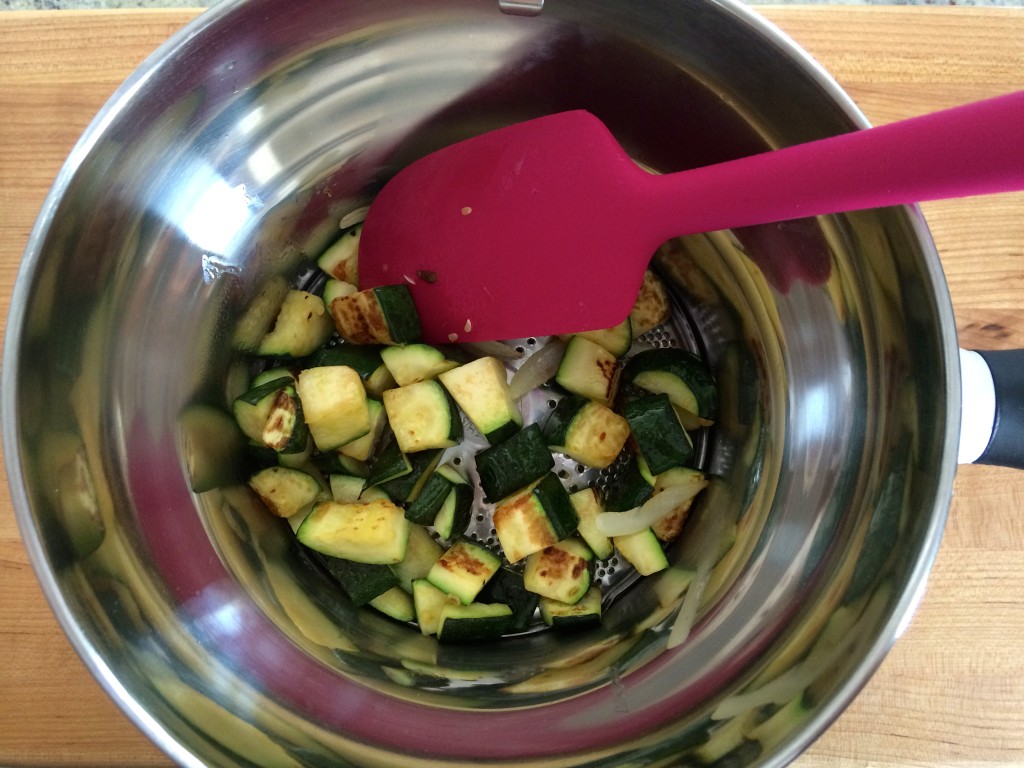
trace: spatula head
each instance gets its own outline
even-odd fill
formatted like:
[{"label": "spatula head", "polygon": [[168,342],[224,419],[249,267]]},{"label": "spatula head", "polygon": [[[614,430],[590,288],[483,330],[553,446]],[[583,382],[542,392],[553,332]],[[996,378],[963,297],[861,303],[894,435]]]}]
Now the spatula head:
[{"label": "spatula head", "polygon": [[644,235],[639,221],[638,191],[648,175],[627,156],[601,121],[581,110],[556,114],[502,128],[441,149],[413,163],[389,181],[370,207],[361,238],[359,265],[361,288],[394,283],[408,283],[421,316],[425,340],[437,343],[519,338],[610,327],[626,317],[635,299],[645,266],[657,244]]}]

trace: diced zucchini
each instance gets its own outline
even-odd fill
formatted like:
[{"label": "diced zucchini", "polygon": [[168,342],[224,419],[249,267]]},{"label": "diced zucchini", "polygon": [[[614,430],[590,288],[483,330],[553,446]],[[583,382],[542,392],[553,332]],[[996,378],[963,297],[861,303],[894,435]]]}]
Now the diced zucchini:
[{"label": "diced zucchini", "polygon": [[332,322],[321,297],[304,291],[296,290],[288,290],[274,323],[261,340],[255,353],[261,356],[278,357],[306,357],[327,341],[333,330]]},{"label": "diced zucchini", "polygon": [[232,410],[238,426],[249,439],[263,444],[263,431],[269,418],[270,412],[276,401],[277,393],[287,386],[292,385],[293,381],[290,377],[282,376],[256,385],[235,399],[232,404]]},{"label": "diced zucchini", "polygon": [[344,231],[336,242],[327,248],[317,260],[318,266],[332,278],[358,286],[358,251],[361,235],[362,225],[358,224]]},{"label": "diced zucchini", "polygon": [[473,489],[467,484],[457,484],[452,488],[435,518],[433,525],[439,536],[446,540],[452,540],[461,535],[466,531],[472,515]]},{"label": "diced zucchini", "polygon": [[400,507],[387,500],[376,500],[367,502],[341,503],[330,500],[316,503],[297,531],[298,540],[313,550],[332,556],[364,563],[391,564],[400,562],[405,556],[408,540],[409,524]]},{"label": "diced zucchini", "polygon": [[295,381],[295,374],[290,368],[280,367],[269,368],[262,370],[253,377],[249,389],[253,389],[269,382],[281,379],[289,379],[293,385]]},{"label": "diced zucchini", "polygon": [[483,640],[498,638],[506,632],[512,621],[512,612],[509,606],[499,603],[486,604],[482,603],[473,603],[468,605],[456,605],[446,604],[441,608],[437,632],[438,640],[444,642],[457,642]]},{"label": "diced zucchini", "polygon": [[458,598],[443,591],[435,586],[425,579],[417,579],[412,584],[412,592],[416,617],[421,633],[425,635],[436,634],[438,629],[443,608],[447,605],[461,605]]},{"label": "diced zucchini", "polygon": [[524,632],[531,623],[540,599],[538,595],[526,589],[522,574],[507,567],[502,566],[495,574],[478,596],[478,601],[486,603],[502,603],[508,605],[512,611],[513,617],[507,632]]},{"label": "diced zucchini", "polygon": [[355,606],[362,606],[391,589],[399,586],[399,579],[387,565],[365,563],[333,557],[324,557],[323,562],[327,570],[338,582]]},{"label": "diced zucchini", "polygon": [[413,600],[410,594],[396,586],[369,601],[370,606],[390,617],[402,622],[412,622],[415,618],[415,612]]},{"label": "diced zucchini", "polygon": [[705,421],[714,420],[717,410],[717,389],[712,375],[700,357],[688,350],[669,347],[644,350],[630,359],[626,365],[623,373],[624,381],[654,393],[666,393],[674,405]]},{"label": "diced zucchini", "polygon": [[322,451],[332,450],[363,436],[370,431],[370,414],[365,390],[357,372],[348,366],[324,366],[304,369],[298,376],[297,391],[302,404],[307,426],[317,447]]},{"label": "diced zucchini", "polygon": [[562,453],[586,465],[601,469],[611,465],[620,453],[630,434],[630,427],[625,418],[604,405],[581,395],[572,394],[560,400],[550,415],[544,427],[544,436],[550,450]]},{"label": "diced zucchini", "polygon": [[555,376],[556,382],[567,391],[587,397],[607,406],[611,404],[617,389],[620,367],[617,358],[600,345],[578,334],[571,337],[567,344],[563,357]]},{"label": "diced zucchini", "polygon": [[236,420],[219,408],[203,404],[193,404],[183,409],[179,416],[178,422],[181,430],[182,452],[192,491],[202,493],[221,486],[237,482],[237,472],[238,458],[244,450],[245,440]]},{"label": "diced zucchini", "polygon": [[420,525],[410,525],[406,553],[402,561],[389,567],[399,580],[399,586],[406,590],[411,592],[413,582],[418,579],[425,579],[430,569],[443,553],[443,549],[426,528]]},{"label": "diced zucchini", "polygon": [[708,485],[708,479],[704,473],[696,469],[685,467],[678,467],[669,470],[655,477],[655,494],[667,488],[683,486],[690,486],[694,491],[694,496],[679,505],[670,513],[660,519],[651,526],[658,539],[663,542],[670,542],[675,540],[680,534],[696,495]]},{"label": "diced zucchini", "polygon": [[370,501],[390,498],[386,493],[378,487],[366,487],[364,478],[354,475],[334,473],[328,476],[328,483],[333,500],[340,502]]},{"label": "diced zucchini", "polygon": [[483,587],[501,565],[500,559],[484,546],[465,538],[456,541],[434,564],[426,577],[434,585],[445,592],[456,596],[464,604],[472,603]]},{"label": "diced zucchini", "polygon": [[629,316],[634,337],[638,337],[660,325],[668,321],[671,314],[671,304],[667,289],[662,281],[652,270],[648,269],[645,273],[635,302]]},{"label": "diced zucchini", "polygon": [[559,629],[574,628],[589,625],[599,621],[601,616],[601,603],[602,597],[600,589],[597,585],[592,585],[578,602],[572,604],[566,603],[547,597],[541,597],[539,601],[540,613],[543,621],[549,626]]},{"label": "diced zucchini", "polygon": [[264,283],[247,307],[235,327],[232,340],[235,347],[244,352],[255,352],[277,316],[289,290],[288,282],[281,275],[274,275]]},{"label": "diced zucchini", "polygon": [[422,343],[388,346],[381,350],[381,356],[397,384],[401,386],[435,378],[439,375],[458,366],[457,362],[446,358],[443,352],[435,347]]},{"label": "diced zucchini", "polygon": [[660,542],[651,528],[636,533],[613,537],[613,542],[620,555],[635,568],[640,575],[646,576],[668,568],[668,560]]},{"label": "diced zucchini", "polygon": [[443,452],[439,449],[433,449],[409,454],[405,456],[410,468],[409,472],[381,483],[379,487],[385,491],[391,499],[401,504],[405,504],[415,501],[427,481],[437,467]]},{"label": "diced zucchini", "polygon": [[261,435],[262,443],[281,454],[297,454],[306,450],[308,443],[308,433],[300,400],[293,385],[289,384],[277,391]]},{"label": "diced zucchini", "polygon": [[405,344],[417,341],[421,333],[419,317],[407,285],[395,284],[364,290],[345,296],[335,298],[329,306],[338,335],[344,340],[354,344],[382,344],[386,345]]},{"label": "diced zucchini", "polygon": [[260,470],[250,478],[249,485],[273,514],[279,517],[290,517],[315,503],[321,495],[322,488],[316,478],[301,470],[275,466]]},{"label": "diced zucchini", "polygon": [[452,447],[461,440],[463,433],[461,417],[455,404],[442,385],[435,380],[427,380],[385,391],[382,396],[389,424],[402,451],[406,454],[431,449]]},{"label": "diced zucchini", "polygon": [[505,555],[510,563],[514,563],[557,542],[572,533],[578,525],[579,518],[568,494],[555,474],[548,472],[541,480],[496,505],[493,514],[493,525]]},{"label": "diced zucchini", "polygon": [[313,367],[323,366],[344,365],[356,370],[363,382],[368,394],[379,399],[384,390],[389,389],[397,385],[392,375],[383,362],[380,347],[349,344],[339,344],[332,347],[326,347],[319,350],[312,357],[310,363]]},{"label": "diced zucchini", "polygon": [[583,332],[576,334],[600,345],[616,357],[621,359],[629,350],[633,341],[633,332],[630,318],[628,316],[617,325],[608,328]]},{"label": "diced zucchini", "polygon": [[503,441],[520,429],[523,423],[522,416],[510,393],[506,368],[498,358],[488,356],[480,358],[440,374],[439,379],[469,419],[492,445]]},{"label": "diced zucchini", "polygon": [[466,482],[451,465],[446,464],[439,467],[426,481],[416,499],[406,507],[406,516],[410,521],[424,525],[432,525],[436,516],[455,485],[462,484]]},{"label": "diced zucchini", "polygon": [[596,489],[592,487],[588,487],[571,494],[570,500],[579,517],[578,532],[593,552],[597,558],[603,560],[609,558],[613,553],[613,545],[611,539],[598,531],[595,522],[596,516],[604,510],[600,497]]},{"label": "diced zucchini", "polygon": [[324,286],[322,298],[326,307],[329,307],[332,301],[336,298],[349,295],[358,292],[358,288],[352,283],[332,278],[327,280]]},{"label": "diced zucchini", "polygon": [[554,467],[554,461],[537,424],[532,424],[520,430],[504,441],[488,448],[476,455],[476,466],[481,486],[488,502],[495,503],[524,488],[542,477]]},{"label": "diced zucchini", "polygon": [[386,441],[383,448],[374,457],[365,481],[366,488],[378,486],[411,473],[412,465],[407,455],[402,451],[394,437],[390,436]]},{"label": "diced zucchini", "polygon": [[594,555],[586,545],[575,539],[565,539],[527,557],[523,575],[525,588],[541,596],[569,604],[574,604],[580,600],[590,587],[591,581],[589,564]]},{"label": "diced zucchini", "polygon": [[629,453],[615,482],[610,484],[604,489],[603,504],[606,511],[622,512],[640,506],[651,497],[654,490],[652,483],[647,479],[641,471],[638,459],[634,454]]},{"label": "diced zucchini", "polygon": [[307,468],[313,453],[315,447],[313,441],[308,432],[308,428],[303,427],[303,439],[300,444],[302,447],[294,451],[277,453],[276,456],[278,462],[281,466],[300,469]]},{"label": "diced zucchini", "polygon": [[338,447],[338,451],[344,455],[360,461],[366,461],[371,458],[387,426],[386,412],[381,402],[368,397],[366,402],[369,414],[370,428],[365,435]]},{"label": "diced zucchini", "polygon": [[683,466],[692,460],[694,453],[689,436],[683,427],[669,398],[664,394],[651,394],[630,401],[623,407],[623,414],[628,422],[634,439],[647,466],[652,474],[657,475],[675,467]]}]

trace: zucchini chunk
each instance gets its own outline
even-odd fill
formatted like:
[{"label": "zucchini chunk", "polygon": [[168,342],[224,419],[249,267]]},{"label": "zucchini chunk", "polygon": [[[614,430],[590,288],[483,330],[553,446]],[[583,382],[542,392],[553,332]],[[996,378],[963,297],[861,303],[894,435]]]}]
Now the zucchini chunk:
[{"label": "zucchini chunk", "polygon": [[416,620],[423,635],[437,634],[442,610],[446,605],[461,605],[458,598],[441,590],[424,578],[412,581],[412,591]]},{"label": "zucchini chunk", "polygon": [[348,344],[339,344],[335,347],[323,347],[311,357],[310,367],[344,365],[356,370],[364,384],[367,393],[373,397],[379,398],[384,390],[398,386],[391,373],[384,363],[381,354],[382,349],[378,346],[371,346]]},{"label": "zucchini chunk", "polygon": [[522,574],[503,565],[495,574],[478,596],[478,601],[485,603],[502,603],[508,605],[512,611],[513,616],[507,632],[521,632],[527,629],[536,611],[540,599],[538,595],[526,589]]},{"label": "zucchini chunk", "polygon": [[406,507],[406,517],[412,522],[424,525],[432,525],[437,514],[442,507],[453,488],[458,485],[467,483],[451,464],[445,464],[438,467],[426,481],[416,499]]},{"label": "zucchini chunk", "polygon": [[408,504],[416,499],[427,481],[437,467],[443,453],[439,448],[405,455],[410,471],[380,484],[380,488],[393,500],[401,504]]},{"label": "zucchini chunk", "polygon": [[307,356],[327,341],[333,331],[333,325],[320,296],[299,290],[289,290],[284,299],[273,325],[262,338],[256,351],[257,355],[265,357],[287,357],[298,358]]},{"label": "zucchini chunk", "polygon": [[708,484],[708,480],[705,474],[699,470],[687,467],[679,467],[668,470],[655,478],[655,494],[669,488],[684,486],[692,488],[694,495],[674,508],[672,512],[655,522],[651,527],[658,539],[663,542],[672,542],[680,535],[690,509],[696,497]]},{"label": "zucchini chunk", "polygon": [[644,462],[654,476],[673,468],[685,465],[693,459],[694,451],[689,435],[683,427],[668,396],[664,394],[651,394],[632,400],[624,406],[623,411]]},{"label": "zucchini chunk", "polygon": [[596,558],[602,560],[609,558],[613,553],[613,545],[611,539],[598,531],[595,522],[596,516],[605,511],[596,488],[588,487],[571,494],[570,500],[579,518],[577,531],[593,552]]},{"label": "zucchini chunk", "polygon": [[232,404],[232,411],[239,428],[251,440],[263,445],[263,432],[277,397],[277,393],[286,387],[292,385],[293,379],[287,376],[282,376],[264,382],[257,385],[254,379],[254,386],[234,400]]},{"label": "zucchini chunk", "polygon": [[430,569],[443,553],[443,549],[426,528],[420,525],[410,525],[406,553],[401,562],[388,566],[397,578],[399,586],[411,593],[413,582],[419,579],[425,579]]},{"label": "zucchini chunk", "polygon": [[474,603],[467,605],[458,605],[446,604],[441,609],[438,623],[437,636],[440,642],[459,642],[492,639],[500,637],[506,632],[513,619],[512,612],[508,605],[497,603],[488,604],[480,603]]},{"label": "zucchini chunk", "polygon": [[540,615],[546,625],[559,629],[567,629],[585,626],[599,621],[601,616],[601,603],[602,597],[600,589],[597,585],[592,585],[578,602],[572,604],[566,603],[547,597],[540,597],[539,602]]},{"label": "zucchini chunk", "polygon": [[496,503],[540,479],[554,467],[554,461],[543,437],[540,427],[535,423],[518,431],[509,438],[478,453],[475,458],[480,484],[487,502]]},{"label": "zucchini chunk", "polygon": [[579,518],[567,492],[555,474],[548,472],[541,480],[497,505],[493,513],[493,525],[505,555],[511,564],[560,541],[577,529]]},{"label": "zucchini chunk", "polygon": [[260,470],[251,477],[248,484],[261,499],[272,514],[284,518],[290,517],[311,506],[321,497],[322,489],[316,478],[300,470],[276,466]]},{"label": "zucchini chunk", "polygon": [[463,538],[456,541],[433,565],[427,575],[429,581],[444,592],[456,596],[462,604],[472,603],[487,582],[495,573],[501,565],[500,559],[484,546],[468,539]]},{"label": "zucchini chunk", "polygon": [[567,391],[587,397],[609,407],[614,398],[617,388],[620,372],[620,366],[616,357],[602,346],[578,334],[569,339],[561,362],[555,376],[556,382]]},{"label": "zucchini chunk", "polygon": [[506,368],[498,358],[488,356],[480,358],[440,374],[439,379],[468,418],[492,445],[507,439],[522,427],[523,419],[518,407],[510,394]]},{"label": "zucchini chunk", "polygon": [[402,450],[392,435],[385,443],[383,447],[374,458],[365,481],[365,488],[380,486],[398,478],[406,476],[412,472],[412,465],[409,458]]},{"label": "zucchini chunk", "polygon": [[408,545],[409,525],[401,508],[390,501],[381,499],[367,502],[341,503],[332,500],[317,502],[299,527],[296,534],[299,541],[311,549],[332,556],[364,563],[381,564],[392,564],[400,562],[404,558]]},{"label": "zucchini chunk", "polygon": [[293,385],[289,384],[277,391],[261,434],[261,443],[281,454],[297,454],[305,451],[309,442],[307,429],[300,400]]},{"label": "zucchini chunk", "polygon": [[342,233],[338,240],[326,249],[317,261],[319,268],[334,279],[358,286],[358,252],[361,235],[362,225],[358,224],[348,229]]},{"label": "zucchini chunk", "polygon": [[361,437],[369,432],[371,425],[366,393],[358,373],[352,368],[345,366],[324,366],[304,369],[298,376],[297,390],[302,406],[307,426],[317,447],[322,451],[330,451]]},{"label": "zucchini chunk", "polygon": [[629,316],[634,337],[638,337],[667,322],[671,314],[671,306],[667,288],[661,280],[651,269],[647,269],[644,274],[637,298],[630,312]]},{"label": "zucchini chunk", "polygon": [[640,506],[650,498],[654,491],[653,485],[645,476],[640,467],[640,462],[635,454],[628,452],[617,482],[610,484],[605,488],[603,496],[603,504],[605,511],[622,512]]},{"label": "zucchini chunk", "polygon": [[410,594],[396,586],[370,600],[368,604],[382,613],[398,621],[405,622],[412,622],[415,618],[415,612],[413,600]]},{"label": "zucchini chunk", "polygon": [[450,541],[465,533],[471,518],[474,493],[472,487],[468,484],[463,482],[454,484],[435,517],[433,525],[434,529],[441,538]]},{"label": "zucchini chunk", "polygon": [[399,585],[399,579],[387,565],[362,563],[334,557],[324,556],[322,560],[326,569],[339,584],[355,606],[359,607]]},{"label": "zucchini chunk", "polygon": [[462,439],[463,433],[461,417],[454,402],[441,384],[435,380],[427,380],[389,390],[383,392],[383,401],[388,420],[400,449],[406,454],[430,449],[447,448],[455,445]]},{"label": "zucchini chunk", "polygon": [[604,405],[581,395],[572,394],[561,399],[550,415],[543,430],[547,445],[553,451],[562,453],[586,465],[600,469],[606,468],[614,462],[624,446],[630,434],[630,426],[625,418]]},{"label": "zucchini chunk", "polygon": [[370,424],[369,430],[365,435],[338,447],[338,452],[353,459],[360,461],[367,461],[372,457],[387,425],[386,414],[382,402],[368,397],[366,403],[369,414]]},{"label": "zucchini chunk", "polygon": [[424,343],[414,343],[410,344],[389,346],[381,349],[381,356],[399,387],[433,378],[458,366],[457,362],[446,358],[439,349]]},{"label": "zucchini chunk", "polygon": [[613,537],[613,542],[620,555],[642,576],[646,576],[668,568],[668,560],[660,542],[651,528],[635,533]]},{"label": "zucchini chunk", "polygon": [[353,344],[381,344],[386,345],[405,344],[417,341],[421,333],[420,320],[407,285],[395,284],[364,290],[348,295],[334,298],[330,306],[335,328],[341,338]]},{"label": "zucchini chunk", "polygon": [[328,482],[333,500],[339,502],[348,503],[360,501],[367,501],[390,498],[383,491],[375,487],[370,488],[366,487],[364,478],[352,475],[334,473],[328,476]]},{"label": "zucchini chunk", "polygon": [[358,292],[358,288],[351,283],[332,278],[327,280],[324,286],[322,298],[326,307],[329,307],[334,298],[345,296]]},{"label": "zucchini chunk", "polygon": [[653,393],[665,393],[674,405],[692,415],[697,421],[688,428],[709,424],[715,417],[717,410],[717,390],[713,376],[699,356],[688,350],[677,348],[657,348],[642,351],[628,361],[623,372],[624,381]]},{"label": "zucchini chunk", "polygon": [[622,358],[629,350],[634,339],[631,319],[627,316],[622,322],[609,328],[582,332],[576,334],[600,345],[617,358]]},{"label": "zucchini chunk", "polygon": [[586,545],[575,539],[565,539],[538,552],[529,555],[526,560],[523,576],[525,588],[539,595],[571,605],[577,603],[590,588],[591,580],[589,564],[594,555]]}]

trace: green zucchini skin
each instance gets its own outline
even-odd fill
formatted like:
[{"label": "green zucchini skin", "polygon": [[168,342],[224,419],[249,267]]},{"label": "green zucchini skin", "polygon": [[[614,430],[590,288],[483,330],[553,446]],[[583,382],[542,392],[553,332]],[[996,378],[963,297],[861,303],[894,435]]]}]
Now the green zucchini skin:
[{"label": "green zucchini skin", "polygon": [[286,375],[266,382],[252,388],[236,398],[232,404],[232,412],[239,427],[248,439],[261,443],[263,442],[263,431],[278,392],[292,385],[294,380]]},{"label": "green zucchini skin", "polygon": [[492,503],[500,500],[540,478],[554,467],[554,460],[543,437],[540,427],[536,423],[519,430],[508,439],[481,451],[476,457],[477,470],[486,501]]},{"label": "green zucchini skin", "polygon": [[360,345],[343,343],[332,347],[324,347],[318,350],[310,359],[310,367],[345,365],[356,370],[362,380],[366,381],[384,364],[380,351],[382,347],[371,345]]},{"label": "green zucchini skin", "polygon": [[540,614],[545,624],[559,630],[565,630],[585,628],[601,621],[602,595],[600,589],[597,585],[592,585],[579,601],[573,604],[566,603],[545,597],[540,598],[539,603]]},{"label": "green zucchini skin", "polygon": [[618,482],[609,485],[604,491],[603,500],[605,510],[617,512],[625,511],[641,505],[650,498],[653,493],[654,489],[650,482],[643,476],[637,458],[634,454],[627,454],[627,458],[623,466]]},{"label": "green zucchini skin", "polygon": [[661,371],[677,376],[692,393],[697,403],[697,415],[706,419],[715,419],[718,407],[717,398],[717,387],[713,376],[701,358],[689,350],[671,347],[643,350],[628,360],[624,367],[622,375],[624,383],[632,384],[638,375],[645,372]]},{"label": "green zucchini skin", "polygon": [[460,536],[465,532],[471,519],[474,493],[472,489],[468,484],[458,483],[453,485],[434,519],[434,527],[440,537],[450,541]]},{"label": "green zucchini skin", "polygon": [[435,471],[426,481],[416,499],[406,506],[405,516],[412,522],[424,525],[432,525],[437,514],[454,486],[453,482],[443,475]]},{"label": "green zucchini skin", "polygon": [[693,458],[694,453],[692,444],[676,413],[668,396],[664,394],[651,394],[628,402],[623,409],[623,414],[629,423],[633,437],[652,474],[657,475],[672,468],[687,465]]},{"label": "green zucchini skin", "polygon": [[579,517],[568,493],[555,473],[548,472],[533,490],[533,494],[537,497],[543,507],[557,539],[563,539],[573,533],[578,526]]},{"label": "green zucchini skin", "polygon": [[512,609],[507,605],[499,603],[473,603],[466,605],[445,605],[441,610],[437,636],[439,641],[445,643],[474,641],[500,638],[507,631],[513,619]]},{"label": "green zucchini skin", "polygon": [[422,334],[420,319],[407,284],[382,285],[373,290],[388,327],[392,342],[396,344],[405,344],[417,341]]},{"label": "green zucchini skin", "polygon": [[360,563],[340,558],[319,555],[326,569],[339,584],[356,607],[365,605],[378,596],[399,585],[400,581],[388,565]]},{"label": "green zucchini skin", "polygon": [[506,631],[513,632],[521,632],[526,630],[534,616],[541,597],[535,593],[528,591],[525,587],[522,574],[503,565],[495,574],[480,593],[478,600],[484,603],[502,603],[508,605],[512,611],[512,619]]},{"label": "green zucchini skin", "polygon": [[364,484],[367,488],[380,485],[412,473],[412,466],[407,455],[402,452],[396,441],[392,435],[370,466],[369,474]]},{"label": "green zucchini skin", "polygon": [[438,465],[443,452],[439,450],[427,450],[405,455],[411,470],[405,474],[386,481],[380,484],[381,489],[385,491],[392,500],[398,503],[405,504],[413,501],[417,498],[423,487]]}]

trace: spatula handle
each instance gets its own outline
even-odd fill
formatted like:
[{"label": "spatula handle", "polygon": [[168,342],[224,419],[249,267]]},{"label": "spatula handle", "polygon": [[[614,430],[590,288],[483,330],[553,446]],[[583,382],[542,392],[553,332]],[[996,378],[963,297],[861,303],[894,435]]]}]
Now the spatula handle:
[{"label": "spatula handle", "polygon": [[1024,90],[875,128],[866,129],[689,171],[664,176],[650,186],[659,200],[650,202],[665,226],[664,237],[847,211],[1024,189]]}]

